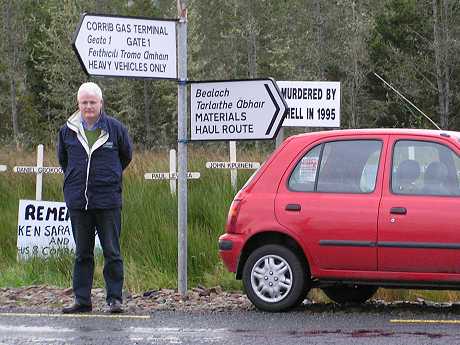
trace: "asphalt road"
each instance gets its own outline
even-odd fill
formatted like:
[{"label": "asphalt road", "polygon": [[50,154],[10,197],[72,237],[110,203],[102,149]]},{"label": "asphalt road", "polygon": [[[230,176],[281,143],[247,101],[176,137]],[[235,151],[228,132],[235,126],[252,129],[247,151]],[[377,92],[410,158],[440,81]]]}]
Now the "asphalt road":
[{"label": "asphalt road", "polygon": [[442,308],[438,309],[420,307],[415,309],[409,308],[381,308],[377,310],[370,308],[357,308],[305,307],[288,313],[274,314],[250,311],[207,313],[157,312],[150,315],[123,315],[119,317],[110,317],[106,314],[92,314],[78,317],[74,316],[0,313],[0,345],[34,344],[39,345],[106,345],[147,344],[184,344],[188,345],[221,344],[229,345],[236,344],[266,345],[271,344],[281,345],[300,344],[351,344],[355,345],[392,344],[416,345],[427,344],[460,344],[460,311]]}]

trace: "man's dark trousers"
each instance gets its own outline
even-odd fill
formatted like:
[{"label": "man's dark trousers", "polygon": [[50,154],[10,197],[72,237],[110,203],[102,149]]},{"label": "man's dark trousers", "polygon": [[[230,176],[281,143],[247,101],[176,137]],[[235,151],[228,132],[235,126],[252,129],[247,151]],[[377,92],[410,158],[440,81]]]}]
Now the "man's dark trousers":
[{"label": "man's dark trousers", "polygon": [[76,244],[76,248],[73,277],[73,287],[76,303],[86,305],[91,304],[91,290],[93,281],[94,267],[94,255],[95,233],[96,230],[102,247],[104,258],[104,267],[103,271],[106,287],[106,299],[108,303],[114,300],[122,301],[123,271],[123,262],[121,257],[119,240],[121,229],[121,208],[113,208],[111,209],[99,209],[85,210],[73,209],[69,210],[72,227],[73,236]]}]

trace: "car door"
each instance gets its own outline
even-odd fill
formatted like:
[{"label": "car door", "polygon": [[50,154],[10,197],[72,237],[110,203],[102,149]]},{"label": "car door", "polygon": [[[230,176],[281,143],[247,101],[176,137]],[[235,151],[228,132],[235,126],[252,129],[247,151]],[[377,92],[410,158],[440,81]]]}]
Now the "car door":
[{"label": "car door", "polygon": [[384,152],[386,135],[369,137],[363,136],[321,142],[304,149],[288,169],[279,187],[275,202],[275,211],[278,221],[303,240],[315,268],[327,270],[368,270],[375,271],[377,267],[377,256],[375,244],[377,239],[377,216],[381,190],[382,174],[378,167]]},{"label": "car door", "polygon": [[391,135],[389,144],[390,152],[386,170],[392,172],[385,177],[383,194],[379,213],[378,258],[379,270],[393,272],[460,273],[460,193],[458,180],[460,163],[457,149],[447,140],[438,138]]}]

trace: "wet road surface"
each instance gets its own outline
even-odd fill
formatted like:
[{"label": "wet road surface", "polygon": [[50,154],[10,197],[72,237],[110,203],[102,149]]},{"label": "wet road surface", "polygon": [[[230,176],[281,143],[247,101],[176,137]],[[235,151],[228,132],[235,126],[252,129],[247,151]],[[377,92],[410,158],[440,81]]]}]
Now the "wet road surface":
[{"label": "wet road surface", "polygon": [[34,344],[39,345],[93,345],[158,344],[223,344],[227,345],[236,344],[266,345],[271,344],[283,345],[298,344],[406,344],[460,344],[460,311],[452,308],[382,308],[378,309],[347,307],[319,307],[302,308],[286,313],[274,314],[252,311],[206,313],[156,312],[149,315],[123,315],[119,317],[112,317],[106,314],[91,314],[80,316],[65,316],[57,314],[46,315],[14,313],[0,313],[0,345]]}]

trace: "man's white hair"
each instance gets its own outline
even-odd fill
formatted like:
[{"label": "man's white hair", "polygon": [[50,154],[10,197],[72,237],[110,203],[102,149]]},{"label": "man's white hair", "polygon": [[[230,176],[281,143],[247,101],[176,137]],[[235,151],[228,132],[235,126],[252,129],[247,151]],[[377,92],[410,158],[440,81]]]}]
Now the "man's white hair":
[{"label": "man's white hair", "polygon": [[103,98],[102,91],[98,85],[96,83],[92,82],[85,82],[87,83],[83,83],[80,87],[77,94],[77,99],[79,99],[81,93],[86,92],[94,95],[98,97],[102,100]]}]

